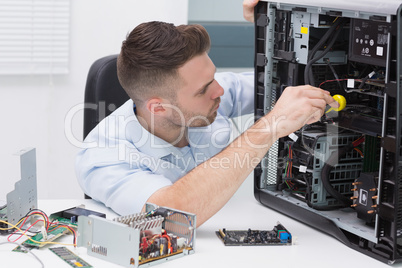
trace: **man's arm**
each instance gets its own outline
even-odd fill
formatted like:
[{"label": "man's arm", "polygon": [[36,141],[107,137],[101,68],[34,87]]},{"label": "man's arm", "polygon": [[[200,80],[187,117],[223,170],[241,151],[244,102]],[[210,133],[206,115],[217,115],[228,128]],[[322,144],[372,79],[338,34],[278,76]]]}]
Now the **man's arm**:
[{"label": "man's arm", "polygon": [[301,86],[297,87],[289,87],[285,90],[272,111],[258,121],[221,152],[197,167],[172,185],[160,189],[151,196],[147,201],[158,205],[170,207],[197,214],[197,225],[199,226],[221,209],[232,196],[246,178],[261,160],[273,143],[279,138],[287,135],[299,129],[304,125],[317,121],[322,115],[327,104],[337,107],[337,102],[325,91],[309,86]]}]

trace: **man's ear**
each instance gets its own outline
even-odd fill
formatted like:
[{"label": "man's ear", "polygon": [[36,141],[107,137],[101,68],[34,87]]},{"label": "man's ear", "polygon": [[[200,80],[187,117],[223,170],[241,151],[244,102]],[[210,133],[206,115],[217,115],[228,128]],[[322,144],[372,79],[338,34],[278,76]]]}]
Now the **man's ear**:
[{"label": "man's ear", "polygon": [[163,100],[160,98],[152,98],[148,100],[146,106],[150,113],[153,114],[157,115],[161,115],[166,112],[166,110],[163,105]]}]

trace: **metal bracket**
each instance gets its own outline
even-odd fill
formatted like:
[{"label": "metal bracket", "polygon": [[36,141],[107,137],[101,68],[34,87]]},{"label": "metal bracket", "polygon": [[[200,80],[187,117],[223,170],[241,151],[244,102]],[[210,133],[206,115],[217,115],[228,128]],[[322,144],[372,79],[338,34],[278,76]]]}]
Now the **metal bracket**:
[{"label": "metal bracket", "polygon": [[26,148],[16,153],[20,158],[21,179],[15,183],[15,189],[7,194],[7,218],[8,222],[12,224],[16,224],[20,218],[24,216],[32,209],[37,208],[37,187],[36,164],[36,150],[33,148]]}]

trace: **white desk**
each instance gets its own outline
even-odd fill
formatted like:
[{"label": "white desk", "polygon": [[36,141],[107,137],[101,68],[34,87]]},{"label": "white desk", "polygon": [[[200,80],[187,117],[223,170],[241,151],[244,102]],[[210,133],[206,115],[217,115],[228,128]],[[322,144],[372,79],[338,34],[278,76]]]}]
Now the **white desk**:
[{"label": "white desk", "polygon": [[[210,267],[287,267],[291,268],[300,267],[323,267],[327,268],[352,267],[367,267],[371,268],[382,267],[391,267],[374,259],[349,248],[334,238],[311,228],[261,205],[256,201],[250,198],[233,199],[220,211],[202,226],[197,229],[196,236],[195,254],[187,256],[161,264],[155,267],[186,267],[190,268],[197,267],[203,268]],[[215,234],[218,229],[225,228],[235,230],[251,229],[271,230],[278,220],[292,233],[293,239],[297,238],[297,244],[292,246],[264,246],[242,247],[225,247]],[[49,214],[85,203],[87,209],[99,211],[107,214],[107,218],[114,218],[116,214],[102,205],[92,200],[40,200],[38,206]],[[11,252],[15,245],[8,244],[0,246],[0,267],[42,267],[32,255],[23,253]],[[44,262],[45,267],[55,267],[66,268],[71,267],[46,248],[32,251]],[[94,267],[122,267],[87,255],[85,248],[77,248],[76,253]],[[71,243],[71,235],[61,239],[66,243]],[[0,242],[6,241],[7,236],[0,236]],[[394,264],[393,267],[402,267],[402,264]],[[73,250],[73,247],[67,247]]]}]

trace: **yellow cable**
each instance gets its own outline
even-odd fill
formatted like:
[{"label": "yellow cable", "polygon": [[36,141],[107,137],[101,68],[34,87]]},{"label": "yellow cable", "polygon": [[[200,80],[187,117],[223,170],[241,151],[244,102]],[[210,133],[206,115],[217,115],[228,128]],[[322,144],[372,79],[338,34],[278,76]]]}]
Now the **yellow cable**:
[{"label": "yellow cable", "polygon": [[[35,243],[42,244],[55,244],[67,246],[76,246],[76,244],[67,244],[55,242],[44,242],[36,241],[32,239],[27,235],[26,236],[25,232],[15,225],[7,222],[5,221],[0,220],[0,223],[4,223],[11,226],[13,227],[9,228],[10,229],[14,228],[18,230],[31,241]],[[67,229],[71,232],[72,232],[68,227]],[[61,228],[65,228],[67,227],[63,227]]]},{"label": "yellow cable", "polygon": [[[15,227],[11,227],[7,228],[0,228],[0,230],[9,230],[14,228]],[[18,225],[22,222],[24,218],[23,218],[18,222],[15,224]],[[2,222],[7,224],[8,225],[13,225],[7,222],[2,221],[0,220]]]},{"label": "yellow cable", "polygon": [[[21,220],[17,222],[16,225],[17,227],[26,217],[28,218],[32,216],[37,215],[41,216],[43,219],[44,225],[46,229],[47,225],[46,227],[46,221],[44,216],[38,213],[36,214],[32,214],[27,216],[20,219]],[[0,228],[0,230],[9,230],[14,228],[15,227],[11,227],[7,228]],[[3,222],[9,225],[13,225],[7,222]]]}]

